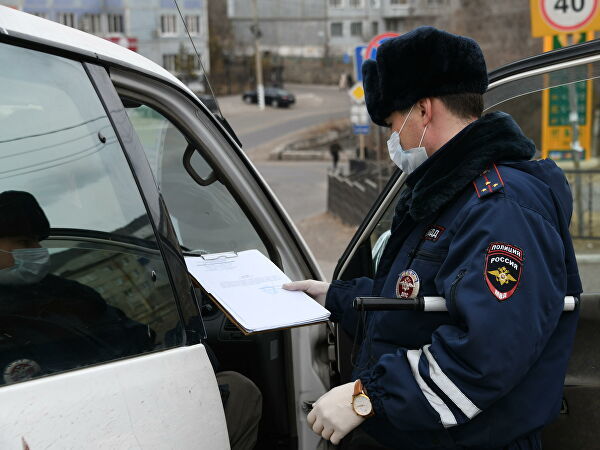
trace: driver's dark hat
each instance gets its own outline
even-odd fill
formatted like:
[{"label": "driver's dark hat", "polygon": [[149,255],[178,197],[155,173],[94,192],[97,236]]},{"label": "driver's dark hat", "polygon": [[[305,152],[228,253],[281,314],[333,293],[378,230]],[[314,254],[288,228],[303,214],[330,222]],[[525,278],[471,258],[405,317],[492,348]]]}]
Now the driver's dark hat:
[{"label": "driver's dark hat", "polygon": [[376,60],[366,60],[362,67],[366,106],[373,122],[381,126],[388,126],[384,121],[393,111],[405,111],[422,98],[464,93],[485,93],[488,83],[486,63],[480,47],[475,41],[469,38],[452,34],[432,27],[420,27],[401,36],[386,40],[377,49]]},{"label": "driver's dark hat", "polygon": [[27,192],[21,191],[5,191],[0,194],[0,237],[17,236],[30,236],[42,240],[47,238],[49,234],[50,226],[49,222],[44,212],[33,195]]}]

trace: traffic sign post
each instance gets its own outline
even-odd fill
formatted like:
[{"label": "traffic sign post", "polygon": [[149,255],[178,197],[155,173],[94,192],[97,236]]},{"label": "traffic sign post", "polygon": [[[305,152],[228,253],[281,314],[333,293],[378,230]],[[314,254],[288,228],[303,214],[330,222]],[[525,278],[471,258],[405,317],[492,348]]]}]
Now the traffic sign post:
[{"label": "traffic sign post", "polygon": [[358,135],[368,135],[370,130],[370,126],[368,125],[352,125],[353,134]]},{"label": "traffic sign post", "polygon": [[600,30],[600,10],[599,6],[600,0],[530,0],[531,19],[532,37],[541,37],[559,34],[572,33],[595,30]]},{"label": "traffic sign post", "polygon": [[365,59],[375,59],[376,55],[377,49],[382,43],[389,39],[399,36],[397,33],[387,32],[374,37],[367,46],[357,46],[354,51],[355,71],[357,82],[348,92],[355,104],[351,108],[351,118],[353,134],[357,135],[359,139],[360,158],[365,159],[365,135],[368,135],[370,131],[370,119],[364,101],[364,93],[362,71],[362,65]]},{"label": "traffic sign post", "polygon": [[365,51],[365,59],[375,59],[376,55],[377,49],[382,43],[389,39],[399,36],[399,34],[392,32],[388,32],[375,36],[370,42]]},{"label": "traffic sign post", "polygon": [[349,89],[348,93],[352,100],[357,104],[363,104],[365,100],[364,89],[362,82],[357,82],[353,87]]},{"label": "traffic sign post", "polygon": [[362,73],[362,65],[364,61],[365,57],[365,51],[367,47],[363,45],[355,46],[354,55],[354,59],[355,79],[360,82],[364,81],[363,80]]},{"label": "traffic sign post", "polygon": [[[571,161],[575,159],[574,146],[581,150],[581,159],[589,159],[590,155],[592,131],[592,92],[593,86],[591,80],[585,80],[586,76],[585,71],[580,78],[585,79],[576,83],[564,84],[542,91],[542,157],[556,160]],[[546,36],[544,40],[544,51],[550,51],[567,45],[567,36]],[[593,32],[581,33],[579,42],[584,42],[593,39]]]},{"label": "traffic sign post", "polygon": [[359,140],[359,153],[361,159],[365,159],[365,140],[364,136],[369,134],[370,130],[370,120],[364,100],[362,104],[356,104],[351,106],[351,121],[353,134],[357,135]]}]

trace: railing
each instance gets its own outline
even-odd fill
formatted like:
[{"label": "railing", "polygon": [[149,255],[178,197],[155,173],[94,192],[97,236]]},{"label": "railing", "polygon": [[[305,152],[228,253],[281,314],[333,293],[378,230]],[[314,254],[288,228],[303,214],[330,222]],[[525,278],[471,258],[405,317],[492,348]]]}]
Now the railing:
[{"label": "railing", "polygon": [[588,170],[575,170],[571,169],[564,172],[570,184],[573,195],[573,213],[570,230],[573,239],[600,240],[600,169]]}]

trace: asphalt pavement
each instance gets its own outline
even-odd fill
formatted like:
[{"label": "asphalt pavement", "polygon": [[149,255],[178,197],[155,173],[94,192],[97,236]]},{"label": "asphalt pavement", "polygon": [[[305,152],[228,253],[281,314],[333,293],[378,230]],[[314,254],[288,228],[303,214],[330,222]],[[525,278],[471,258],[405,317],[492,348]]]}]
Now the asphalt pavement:
[{"label": "asphalt pavement", "polygon": [[256,105],[245,104],[240,96],[226,96],[218,99],[222,111],[242,143],[243,148],[271,187],[305,238],[327,278],[331,278],[335,264],[351,238],[355,229],[344,225],[326,212],[327,188],[327,172],[331,165],[331,161],[277,161],[267,160],[270,150],[291,140],[302,131],[333,120],[348,117],[351,101],[346,91],[340,91],[337,87],[306,85],[286,85],[286,89],[290,90],[296,97],[297,103],[289,108],[273,108],[268,106],[261,112]]},{"label": "asphalt pavement", "polygon": [[296,132],[335,119],[349,117],[350,99],[346,91],[340,91],[337,87],[309,85],[289,85],[285,87],[296,96],[297,103],[288,108],[275,108],[268,106],[261,112],[256,104],[246,104],[241,100],[241,95],[220,97],[219,104],[224,115],[240,139],[243,147],[250,154],[254,148]]}]

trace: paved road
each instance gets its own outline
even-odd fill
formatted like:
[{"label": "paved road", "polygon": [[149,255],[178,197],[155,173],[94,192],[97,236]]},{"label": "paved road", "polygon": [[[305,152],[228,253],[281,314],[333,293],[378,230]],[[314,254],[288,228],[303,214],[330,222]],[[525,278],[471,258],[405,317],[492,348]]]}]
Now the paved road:
[{"label": "paved road", "polygon": [[219,103],[223,113],[240,139],[244,148],[250,155],[253,148],[302,129],[314,126],[332,119],[344,118],[349,116],[350,100],[347,94],[334,87],[307,85],[289,85],[285,87],[297,97],[297,103],[289,108],[274,108],[267,106],[264,111],[260,111],[256,105],[248,105],[242,102],[241,96],[228,96],[219,98]]},{"label": "paved road", "polygon": [[256,162],[257,167],[274,191],[293,220],[298,223],[305,219],[326,211],[327,177],[327,169],[332,164],[321,161],[301,162],[277,161]]}]

